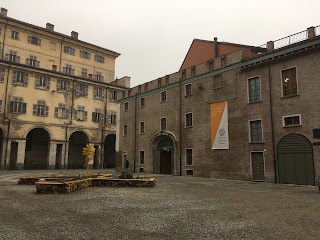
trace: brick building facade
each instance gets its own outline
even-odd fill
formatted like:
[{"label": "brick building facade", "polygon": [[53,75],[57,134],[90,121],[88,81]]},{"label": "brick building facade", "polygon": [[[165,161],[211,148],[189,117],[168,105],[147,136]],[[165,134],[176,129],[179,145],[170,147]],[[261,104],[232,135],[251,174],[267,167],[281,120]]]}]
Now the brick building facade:
[{"label": "brick building facade", "polygon": [[[320,27],[318,26],[276,41],[272,41],[258,48],[243,49],[217,57],[197,65],[143,84],[125,91],[119,105],[121,119],[118,128],[119,141],[117,147],[120,156],[117,160],[117,165],[122,166],[129,159],[129,168],[136,172],[158,173],[274,182],[314,185],[316,177],[320,174],[320,148],[319,144],[320,112],[318,112],[320,71],[319,67],[320,51]],[[210,106],[222,102],[227,102],[229,145],[229,149],[212,149]]]}]

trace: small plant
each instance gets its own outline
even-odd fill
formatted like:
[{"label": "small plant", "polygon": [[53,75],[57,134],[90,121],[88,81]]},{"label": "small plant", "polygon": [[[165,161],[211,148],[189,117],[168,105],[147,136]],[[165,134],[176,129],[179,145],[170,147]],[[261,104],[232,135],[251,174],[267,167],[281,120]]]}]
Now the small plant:
[{"label": "small plant", "polygon": [[124,169],[120,170],[118,177],[120,179],[132,179],[133,177],[132,173],[127,169]]}]

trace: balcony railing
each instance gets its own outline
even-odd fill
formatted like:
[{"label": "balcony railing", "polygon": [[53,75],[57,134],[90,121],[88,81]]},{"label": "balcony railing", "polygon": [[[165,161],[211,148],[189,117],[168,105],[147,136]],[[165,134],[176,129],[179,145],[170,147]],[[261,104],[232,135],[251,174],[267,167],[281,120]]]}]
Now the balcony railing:
[{"label": "balcony railing", "polygon": [[274,41],[274,50],[285,47],[286,46],[303,41],[307,39],[308,39],[308,35],[307,30],[305,30],[291,35]]}]

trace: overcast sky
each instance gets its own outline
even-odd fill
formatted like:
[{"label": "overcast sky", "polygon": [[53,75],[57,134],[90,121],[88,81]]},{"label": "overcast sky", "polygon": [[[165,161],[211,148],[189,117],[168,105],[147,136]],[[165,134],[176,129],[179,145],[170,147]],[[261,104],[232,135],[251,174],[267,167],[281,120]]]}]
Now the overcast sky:
[{"label": "overcast sky", "polygon": [[47,22],[55,24],[55,31],[69,35],[73,30],[79,32],[79,39],[121,53],[116,62],[116,77],[131,76],[131,87],[178,71],[187,52],[194,38],[210,40],[217,36],[219,41],[223,41],[251,45],[261,45],[270,40],[275,40],[306,29],[307,27],[320,25],[320,0],[240,0],[138,0],[4,0],[0,0],[0,6],[8,9],[8,16],[33,24],[44,27]]}]

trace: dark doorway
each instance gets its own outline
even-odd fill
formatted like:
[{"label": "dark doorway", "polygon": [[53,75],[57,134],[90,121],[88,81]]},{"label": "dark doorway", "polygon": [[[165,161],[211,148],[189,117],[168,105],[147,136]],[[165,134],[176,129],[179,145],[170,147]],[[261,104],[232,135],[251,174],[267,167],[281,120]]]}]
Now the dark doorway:
[{"label": "dark doorway", "polygon": [[48,153],[50,141],[50,136],[48,132],[44,129],[40,128],[35,128],[30,131],[27,136],[26,145],[24,164],[24,169],[45,169],[47,168],[48,158]]},{"label": "dark doorway", "polygon": [[115,168],[116,166],[116,150],[115,152],[116,135],[114,134],[108,134],[110,135],[106,136],[104,143],[104,168]]},{"label": "dark doorway", "polygon": [[[1,170],[1,166],[4,164],[3,161],[2,156],[3,158],[3,146],[4,140],[3,142],[4,138],[4,133],[2,129],[0,127],[0,168]],[[4,166],[3,166],[4,168],[6,167]]]},{"label": "dark doorway", "polygon": [[172,158],[173,154],[173,142],[170,138],[166,137],[159,141],[158,145],[157,146],[157,150],[154,151],[153,156],[153,172],[157,174],[172,174],[173,164]]},{"label": "dark doorway", "polygon": [[265,166],[263,152],[251,152],[252,169],[253,181],[264,181],[265,179]]},{"label": "dark doorway", "polygon": [[85,166],[85,156],[82,155],[82,151],[85,146],[89,143],[88,137],[84,132],[80,131],[75,131],[77,132],[72,133],[69,139],[69,143],[68,162],[68,168],[71,169],[83,169]]},{"label": "dark doorway", "polygon": [[55,169],[61,169],[62,167],[61,168],[62,162],[62,146],[64,145],[60,144],[57,144],[56,153],[56,162]]},{"label": "dark doorway", "polygon": [[314,185],[315,183],[314,168],[313,149],[311,144],[309,140],[305,137],[301,135],[297,134],[289,134],[281,139],[278,144],[277,153],[278,158],[279,180],[280,183],[294,184],[305,185]]},{"label": "dark doorway", "polygon": [[10,155],[9,170],[15,170],[16,168],[17,159],[18,143],[16,142],[11,142]]}]

